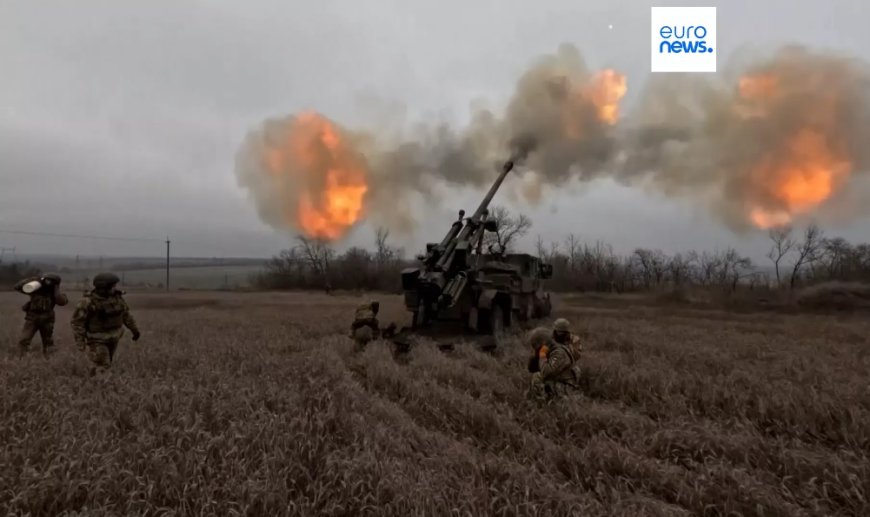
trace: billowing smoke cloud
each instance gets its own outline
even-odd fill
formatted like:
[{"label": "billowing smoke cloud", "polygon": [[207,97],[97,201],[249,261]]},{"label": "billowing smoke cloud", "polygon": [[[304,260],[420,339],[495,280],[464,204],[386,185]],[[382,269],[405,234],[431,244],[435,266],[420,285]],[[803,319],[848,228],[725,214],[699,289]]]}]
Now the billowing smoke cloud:
[{"label": "billowing smoke cloud", "polygon": [[615,176],[629,182],[643,176],[667,193],[689,195],[709,205],[733,230],[784,225],[804,215],[815,215],[835,202],[855,175],[867,172],[870,149],[865,145],[870,134],[870,75],[865,65],[850,59],[791,46],[750,66],[733,81],[713,80],[695,74],[659,76],[650,83],[620,142],[622,153],[613,169]]},{"label": "billowing smoke cloud", "polygon": [[267,120],[259,130],[250,133],[237,157],[236,174],[239,185],[247,189],[257,205],[260,217],[266,223],[276,228],[292,228],[312,237],[330,240],[338,239],[354,224],[364,216],[364,198],[369,189],[367,160],[358,150],[358,136],[348,132],[323,116],[311,111],[281,119]]},{"label": "billowing smoke cloud", "polygon": [[472,112],[470,125],[462,130],[443,125],[419,128],[402,142],[383,153],[381,164],[386,176],[411,183],[433,178],[451,183],[488,185],[493,179],[494,174],[507,158],[514,158],[539,174],[544,181],[555,183],[567,180],[572,176],[598,170],[608,162],[614,149],[611,127],[618,117],[618,103],[626,91],[625,78],[612,70],[595,73],[589,70],[578,50],[570,45],[562,45],[555,54],[540,57],[520,79],[502,115],[483,109]]},{"label": "billowing smoke cloud", "polygon": [[[387,139],[370,131],[344,129],[331,120],[321,128],[331,136],[315,136],[316,130],[298,131],[298,117],[269,121],[249,136],[238,155],[236,172],[240,185],[248,189],[258,206],[262,219],[273,227],[300,230],[312,236],[337,238],[344,234],[357,219],[340,218],[342,223],[325,231],[311,231],[311,225],[304,224],[304,211],[299,209],[302,198],[307,198],[309,208],[320,215],[334,211],[330,207],[343,204],[318,180],[322,188],[318,193],[301,187],[318,182],[299,178],[325,178],[335,174],[337,163],[348,161],[323,145],[324,140],[335,140],[348,153],[347,146],[353,146],[353,153],[366,156],[364,174],[341,174],[342,177],[364,178],[367,216],[377,219],[400,231],[408,231],[414,228],[414,212],[407,198],[412,191],[431,198],[434,184],[482,186],[492,182],[499,167],[509,158],[523,162],[536,172],[527,175],[514,187],[525,199],[534,202],[541,197],[541,182],[560,183],[574,176],[599,172],[609,160],[615,145],[610,133],[618,114],[618,104],[626,89],[625,78],[612,70],[592,73],[575,47],[563,45],[556,54],[542,57],[519,79],[516,89],[503,114],[481,109],[474,112],[467,128],[455,128],[445,124],[416,126],[400,137]],[[300,158],[307,153],[318,153],[330,158],[317,162]],[[285,159],[276,164],[275,155],[282,155]]]},{"label": "billowing smoke cloud", "polygon": [[[863,146],[870,134],[869,75],[862,64],[839,57],[791,47],[752,65],[733,78],[695,74],[655,75],[642,93],[638,107],[629,115],[619,113],[619,102],[628,87],[625,78],[613,70],[591,71],[576,48],[563,44],[556,53],[540,58],[520,78],[504,110],[474,110],[466,127],[420,124],[398,136],[389,137],[372,130],[343,128],[331,120],[317,131],[303,131],[301,139],[287,137],[298,117],[269,122],[251,135],[240,151],[236,171],[242,185],[250,189],[266,223],[326,238],[339,238],[363,216],[400,231],[412,231],[416,212],[410,193],[432,199],[437,185],[489,186],[501,164],[509,157],[523,164],[526,173],[503,186],[509,193],[535,204],[541,197],[543,186],[558,186],[570,180],[609,177],[628,184],[644,182],[669,195],[690,197],[704,203],[734,229],[775,226],[815,212],[837,197],[854,174],[867,171],[869,147]],[[328,231],[312,231],[298,210],[303,197],[311,210],[341,223]],[[364,209],[348,210],[347,195],[335,196],[337,191],[364,196]],[[311,177],[307,190],[287,178]],[[318,161],[299,159],[314,149],[324,158]],[[293,159],[284,161],[276,165],[275,154]],[[350,166],[355,173],[340,172]]]}]

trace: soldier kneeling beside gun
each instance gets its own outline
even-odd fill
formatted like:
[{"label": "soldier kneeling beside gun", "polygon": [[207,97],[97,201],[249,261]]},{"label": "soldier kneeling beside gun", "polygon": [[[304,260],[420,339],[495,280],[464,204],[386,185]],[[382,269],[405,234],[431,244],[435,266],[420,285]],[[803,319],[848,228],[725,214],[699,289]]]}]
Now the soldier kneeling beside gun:
[{"label": "soldier kneeling beside gun", "polygon": [[578,361],[582,347],[579,342],[579,338],[571,333],[570,324],[566,319],[561,318],[555,321],[552,333],[543,328],[538,328],[529,333],[529,341],[533,354],[529,361],[529,371],[532,375],[530,386],[529,395],[533,399],[541,401],[547,401],[562,397],[579,388],[580,375]]},{"label": "soldier kneeling beside gun", "polygon": [[396,331],[396,324],[392,323],[384,329],[380,329],[377,317],[379,310],[379,301],[372,301],[358,307],[355,313],[355,317],[351,327],[350,336],[356,342],[358,349],[364,348],[366,344],[373,340],[381,337],[386,338],[392,337]]}]

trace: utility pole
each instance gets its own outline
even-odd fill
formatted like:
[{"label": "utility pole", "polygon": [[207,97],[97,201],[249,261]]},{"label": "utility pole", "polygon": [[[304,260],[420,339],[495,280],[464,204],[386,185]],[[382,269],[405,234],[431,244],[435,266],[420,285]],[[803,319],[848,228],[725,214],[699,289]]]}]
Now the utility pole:
[{"label": "utility pole", "polygon": [[165,285],[166,291],[169,291],[170,271],[170,241],[167,235],[166,242],[166,278]]}]

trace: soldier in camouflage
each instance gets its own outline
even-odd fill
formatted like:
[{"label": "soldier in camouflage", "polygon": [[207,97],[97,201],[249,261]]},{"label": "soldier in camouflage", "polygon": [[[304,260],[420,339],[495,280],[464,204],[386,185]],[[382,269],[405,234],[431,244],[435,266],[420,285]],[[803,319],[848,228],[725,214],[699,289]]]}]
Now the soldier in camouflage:
[{"label": "soldier in camouflage", "polygon": [[351,323],[350,335],[355,342],[358,350],[362,350],[370,341],[380,338],[390,338],[396,334],[396,324],[392,323],[382,330],[377,317],[379,310],[379,301],[372,301],[361,305],[356,309],[354,321]]},{"label": "soldier in camouflage", "polygon": [[379,323],[377,316],[379,309],[379,301],[372,301],[361,305],[356,309],[354,320],[351,325],[351,335],[355,342],[358,349],[364,348],[366,344],[377,337],[379,332]]},{"label": "soldier in camouflage", "polygon": [[120,279],[112,273],[100,273],[93,278],[94,289],[85,295],[76,307],[71,323],[78,349],[84,352],[92,364],[90,372],[91,376],[107,371],[112,363],[114,354],[126,326],[132,333],[132,341],[138,341],[140,334],[137,325],[121,292],[115,289]]},{"label": "soldier in camouflage", "polygon": [[545,402],[560,398],[579,388],[580,371],[577,362],[582,348],[577,337],[571,333],[570,324],[566,319],[562,318],[555,321],[552,334],[548,336],[544,329],[536,329],[530,333],[530,341],[534,354],[529,363],[529,369],[532,374],[529,394],[531,398],[541,402]]},{"label": "soldier in camouflage", "polygon": [[39,277],[30,277],[22,280],[14,286],[14,290],[26,294],[23,287],[29,283],[35,281],[41,284],[37,290],[29,294],[30,300],[23,305],[22,309],[25,313],[25,322],[18,342],[20,355],[26,354],[36,332],[40,334],[43,352],[46,356],[54,352],[54,345],[53,334],[55,319],[55,306],[64,306],[68,304],[68,297],[60,291],[61,278],[57,274],[49,273]]}]

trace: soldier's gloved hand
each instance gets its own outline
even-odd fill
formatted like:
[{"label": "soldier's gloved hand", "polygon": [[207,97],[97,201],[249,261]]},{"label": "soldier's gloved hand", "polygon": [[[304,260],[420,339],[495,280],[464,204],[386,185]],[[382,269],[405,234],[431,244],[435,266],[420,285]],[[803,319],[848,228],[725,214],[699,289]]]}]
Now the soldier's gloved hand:
[{"label": "soldier's gloved hand", "polygon": [[139,331],[137,330],[138,331],[133,331],[132,336],[132,341],[138,341],[141,335]]}]

